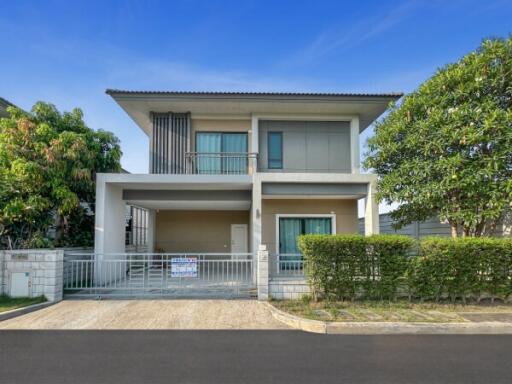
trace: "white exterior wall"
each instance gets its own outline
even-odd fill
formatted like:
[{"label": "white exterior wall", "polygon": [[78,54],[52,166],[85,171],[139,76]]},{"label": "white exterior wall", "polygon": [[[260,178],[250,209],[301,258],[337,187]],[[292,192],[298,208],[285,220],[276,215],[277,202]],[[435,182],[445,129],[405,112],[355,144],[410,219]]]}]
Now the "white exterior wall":
[{"label": "white exterior wall", "polygon": [[51,250],[39,249],[37,250],[28,250],[0,251],[0,293],[10,295],[11,291],[11,279],[12,273],[20,272],[29,274],[28,286],[29,297],[45,296],[48,301],[53,302],[62,300],[63,294],[63,250]]},{"label": "white exterior wall", "polygon": [[[126,228],[125,207],[125,203],[122,198],[122,187],[105,182],[105,175],[97,175],[96,196],[95,233],[95,262],[108,258],[113,259],[117,257],[112,253],[125,253],[125,232]],[[115,274],[104,275],[99,267],[99,262],[95,267],[95,277],[96,284],[119,279],[123,277],[126,269],[121,266],[117,269]]]},{"label": "white exterior wall", "polygon": [[125,228],[126,224],[125,217],[125,203],[122,198],[122,188],[105,182],[104,175],[98,175],[96,190],[96,204],[95,227],[95,253],[99,254],[112,253],[122,253],[125,249]]},{"label": "white exterior wall", "polygon": [[367,195],[365,199],[365,235],[368,236],[374,234],[379,234],[379,217],[378,204],[375,197],[376,190],[377,186],[376,177],[375,175],[375,180],[369,183],[368,186]]}]

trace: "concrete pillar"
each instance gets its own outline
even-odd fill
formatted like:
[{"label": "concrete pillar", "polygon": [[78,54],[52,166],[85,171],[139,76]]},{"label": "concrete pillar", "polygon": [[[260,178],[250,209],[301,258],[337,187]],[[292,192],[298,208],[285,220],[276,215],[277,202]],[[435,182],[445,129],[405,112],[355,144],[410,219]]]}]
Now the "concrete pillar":
[{"label": "concrete pillar", "polygon": [[120,278],[124,273],[123,268],[119,268],[113,273],[107,268],[113,268],[113,264],[101,263],[101,260],[114,259],[119,259],[120,255],[111,255],[125,252],[125,229],[126,225],[125,210],[125,203],[122,197],[122,188],[106,182],[100,173],[97,178],[96,191],[95,232],[95,280],[98,282]]},{"label": "concrete pillar", "polygon": [[269,300],[269,253],[266,247],[267,246],[263,244],[259,246],[257,254],[257,288],[258,300]]},{"label": "concrete pillar", "polygon": [[354,116],[350,123],[350,131],[351,165],[351,172],[354,174],[360,174],[360,161],[359,138],[359,118]]},{"label": "concrete pillar", "polygon": [[52,252],[48,252],[45,256],[45,266],[46,264],[45,276],[44,295],[48,301],[53,302],[61,301],[63,297],[63,268],[64,250],[56,250]]},{"label": "concrete pillar", "polygon": [[152,209],[148,209],[147,213],[148,217],[148,221],[147,226],[148,224],[147,243],[147,250],[150,254],[155,252],[156,237],[156,211]]},{"label": "concrete pillar", "polygon": [[259,261],[256,254],[261,244],[261,232],[262,228],[261,219],[262,214],[261,207],[261,182],[257,174],[253,176],[253,188],[252,193],[251,216],[251,221],[250,225],[251,231],[250,238],[251,236],[251,252],[255,257],[255,264],[253,270],[253,282],[256,283],[258,266]]},{"label": "concrete pillar", "polygon": [[367,189],[367,195],[365,199],[365,235],[369,236],[373,234],[379,234],[379,217],[378,204],[375,198],[375,195],[377,186],[376,182],[369,182]]},{"label": "concrete pillar", "polygon": [[95,253],[101,254],[112,253],[123,253],[125,250],[125,228],[126,224],[125,211],[125,203],[122,198],[122,188],[109,183],[105,183],[99,174],[97,182],[96,193],[95,230]]}]

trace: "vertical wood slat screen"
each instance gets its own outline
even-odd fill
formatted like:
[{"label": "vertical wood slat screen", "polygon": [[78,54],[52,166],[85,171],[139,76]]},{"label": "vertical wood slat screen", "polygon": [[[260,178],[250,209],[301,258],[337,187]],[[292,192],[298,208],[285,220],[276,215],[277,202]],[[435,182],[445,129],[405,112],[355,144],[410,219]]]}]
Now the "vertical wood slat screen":
[{"label": "vertical wood slat screen", "polygon": [[181,174],[186,173],[186,164],[185,153],[190,151],[190,113],[152,113],[153,126],[153,130],[150,142],[150,173]]}]

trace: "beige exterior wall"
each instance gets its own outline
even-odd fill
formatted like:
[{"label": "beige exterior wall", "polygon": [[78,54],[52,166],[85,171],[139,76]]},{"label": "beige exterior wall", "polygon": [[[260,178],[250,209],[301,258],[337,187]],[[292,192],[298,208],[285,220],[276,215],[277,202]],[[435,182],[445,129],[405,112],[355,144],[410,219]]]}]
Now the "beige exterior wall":
[{"label": "beige exterior wall", "polygon": [[276,214],[336,214],[336,233],[358,233],[357,200],[333,199],[289,199],[285,200],[273,199],[263,199],[262,204],[262,243],[267,245],[270,254],[276,254]]},{"label": "beige exterior wall", "polygon": [[[196,132],[204,131],[209,132],[245,132],[250,133],[251,127],[251,120],[235,120],[201,119],[196,119],[192,118],[191,123],[191,151],[195,151],[195,138]],[[251,149],[251,136],[252,135],[248,134],[248,148]]]},{"label": "beige exterior wall", "polygon": [[161,211],[156,213],[156,249],[168,252],[207,252],[214,253],[231,252],[231,224],[249,224],[249,211]]}]

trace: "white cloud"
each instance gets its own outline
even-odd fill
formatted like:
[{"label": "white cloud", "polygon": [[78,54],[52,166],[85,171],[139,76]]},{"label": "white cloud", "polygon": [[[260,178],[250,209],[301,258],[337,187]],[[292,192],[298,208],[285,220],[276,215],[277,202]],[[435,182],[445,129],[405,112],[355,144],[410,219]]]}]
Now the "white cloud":
[{"label": "white cloud", "polygon": [[392,9],[383,15],[374,15],[359,21],[351,27],[346,28],[346,22],[342,20],[340,23],[344,28],[328,28],[323,31],[308,45],[291,56],[286,60],[285,64],[306,64],[317,60],[333,51],[338,51],[348,49],[357,46],[379,34],[383,33],[398,24],[409,16],[416,7],[418,1],[409,1],[398,6]]}]

